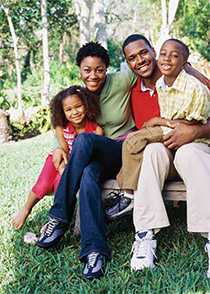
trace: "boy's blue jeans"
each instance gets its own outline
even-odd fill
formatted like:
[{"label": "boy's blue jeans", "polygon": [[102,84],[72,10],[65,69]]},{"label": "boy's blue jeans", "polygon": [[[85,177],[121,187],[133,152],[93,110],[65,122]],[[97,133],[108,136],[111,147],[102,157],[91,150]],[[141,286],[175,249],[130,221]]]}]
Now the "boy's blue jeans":
[{"label": "boy's blue jeans", "polygon": [[82,259],[88,255],[91,251],[96,251],[104,255],[108,258],[111,258],[111,251],[106,242],[104,212],[102,203],[101,188],[101,183],[107,179],[115,178],[121,166],[121,161],[122,141],[113,140],[103,136],[99,136],[92,133],[83,133],[78,136],[73,145],[73,148],[69,162],[65,169],[56,193],[55,194],[54,203],[49,212],[50,217],[56,218],[65,223],[69,223],[72,218],[76,201],[76,194],[79,188],[80,190],[80,219],[81,241],[81,247],[80,258]]}]

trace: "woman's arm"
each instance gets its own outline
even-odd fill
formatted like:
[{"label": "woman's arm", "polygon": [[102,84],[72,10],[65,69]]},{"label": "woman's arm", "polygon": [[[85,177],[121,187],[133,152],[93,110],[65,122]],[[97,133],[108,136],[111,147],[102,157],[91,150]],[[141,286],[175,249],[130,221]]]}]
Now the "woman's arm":
[{"label": "woman's arm", "polygon": [[198,80],[209,88],[210,88],[210,80],[200,72],[190,65],[190,63],[186,63],[184,67],[184,70],[189,74],[193,76],[198,79]]}]

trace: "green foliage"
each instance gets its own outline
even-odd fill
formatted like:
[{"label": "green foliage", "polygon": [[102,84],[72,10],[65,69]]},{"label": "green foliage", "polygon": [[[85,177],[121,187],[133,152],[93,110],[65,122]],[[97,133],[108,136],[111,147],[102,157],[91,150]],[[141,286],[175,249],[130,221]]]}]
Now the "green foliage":
[{"label": "green foliage", "polygon": [[7,110],[10,108],[10,104],[7,99],[5,94],[1,92],[0,93],[0,109]]},{"label": "green foliage", "polygon": [[180,1],[179,10],[178,10],[176,27],[181,37],[184,37],[188,39],[188,42],[191,48],[198,51],[205,57],[210,61],[210,48],[208,42],[209,15],[210,7],[210,2],[206,0],[194,0],[192,1],[184,0]]},{"label": "green foliage", "polygon": [[53,83],[56,87],[57,88],[61,89],[70,86],[70,84],[78,84],[82,82],[79,79],[79,69],[77,65],[70,63],[60,64],[59,62],[55,61],[54,60],[51,64],[51,77],[52,85]]},{"label": "green foliage", "polygon": [[122,46],[120,42],[118,42],[115,40],[110,39],[109,41],[108,39],[108,48],[110,59],[110,66],[115,68],[116,69],[120,69],[120,63],[121,63],[123,59],[122,50],[121,48]]},{"label": "green foliage", "polygon": [[49,108],[40,108],[40,109],[32,118],[29,122],[25,122],[24,124],[19,122],[13,122],[11,123],[12,135],[13,140],[16,140],[23,139],[35,136],[39,134],[47,132],[51,127],[50,113]]}]

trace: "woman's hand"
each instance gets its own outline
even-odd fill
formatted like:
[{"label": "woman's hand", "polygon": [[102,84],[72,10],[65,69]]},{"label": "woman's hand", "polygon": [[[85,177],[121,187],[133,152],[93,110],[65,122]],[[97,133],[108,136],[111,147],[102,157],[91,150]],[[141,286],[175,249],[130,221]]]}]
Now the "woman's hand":
[{"label": "woman's hand", "polygon": [[56,169],[58,169],[61,164],[61,163],[63,160],[66,165],[68,161],[66,152],[62,149],[60,148],[58,148],[54,150],[53,153],[53,163]]}]

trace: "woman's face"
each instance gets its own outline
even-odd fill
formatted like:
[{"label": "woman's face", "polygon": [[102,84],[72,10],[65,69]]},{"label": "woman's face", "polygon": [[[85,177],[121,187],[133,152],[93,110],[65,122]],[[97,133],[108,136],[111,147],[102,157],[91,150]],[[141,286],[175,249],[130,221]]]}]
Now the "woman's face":
[{"label": "woman's face", "polygon": [[92,92],[97,92],[95,91],[101,90],[102,87],[106,77],[106,71],[107,69],[105,64],[101,58],[89,56],[84,58],[81,62],[80,67],[80,72],[81,78],[88,90]]}]

